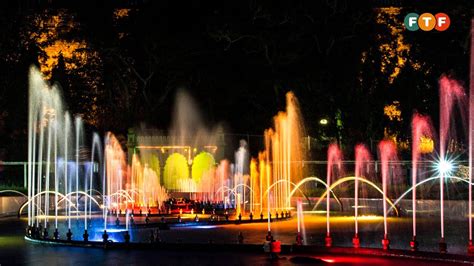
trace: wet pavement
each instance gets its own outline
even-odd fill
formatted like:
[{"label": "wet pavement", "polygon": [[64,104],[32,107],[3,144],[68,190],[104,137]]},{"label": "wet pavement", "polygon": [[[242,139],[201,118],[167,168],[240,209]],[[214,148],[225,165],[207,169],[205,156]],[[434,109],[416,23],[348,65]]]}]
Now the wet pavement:
[{"label": "wet pavement", "polygon": [[[241,252],[215,251],[211,250],[204,252],[185,250],[107,250],[96,248],[54,246],[43,244],[36,244],[25,241],[23,237],[26,219],[11,218],[0,218],[0,265],[7,265],[131,265],[301,265],[305,264],[322,265],[429,265],[455,265],[457,264],[438,261],[405,260],[400,258],[370,257],[355,255],[317,255],[311,254],[283,255],[277,260],[270,260],[264,252]],[[266,230],[266,224],[241,225],[228,225],[216,227],[176,228],[160,232],[163,241],[174,242],[178,240],[184,243],[204,243],[212,238],[214,243],[236,243],[238,232],[243,231],[246,243],[262,243]],[[361,232],[362,246],[369,244],[377,247],[380,242],[375,240],[379,235],[380,223],[377,218],[372,218],[361,222]],[[293,243],[295,234],[295,219],[271,224],[276,239],[281,239],[283,243]],[[350,222],[343,219],[334,221],[334,239],[335,245],[347,245],[352,236]],[[319,217],[306,219],[306,234],[309,242],[322,242],[319,235],[324,235],[324,221]],[[146,241],[140,239],[141,235],[146,236],[150,229],[143,229],[132,233],[132,241]],[[392,230],[399,230],[411,224],[399,220],[392,224]],[[433,239],[438,238],[433,233]],[[396,223],[400,227],[393,227]]]}]

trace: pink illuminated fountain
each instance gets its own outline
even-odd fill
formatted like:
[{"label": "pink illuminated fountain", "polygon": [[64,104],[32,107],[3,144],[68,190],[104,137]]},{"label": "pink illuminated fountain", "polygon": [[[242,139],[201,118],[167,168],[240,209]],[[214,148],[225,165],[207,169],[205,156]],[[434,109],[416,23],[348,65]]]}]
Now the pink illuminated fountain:
[{"label": "pink illuminated fountain", "polygon": [[[337,144],[331,144],[328,149],[327,156],[327,189],[329,189],[331,185],[331,178],[335,177],[333,172],[335,166],[338,174],[341,174],[342,168],[342,153]],[[332,247],[332,239],[330,233],[330,193],[327,193],[326,202],[326,215],[327,231],[326,235],[325,242],[326,247]]]},{"label": "pink illuminated fountain", "polygon": [[354,204],[355,234],[353,240],[353,245],[356,249],[360,247],[360,240],[358,234],[358,224],[359,192],[359,179],[362,175],[364,171],[371,159],[370,153],[364,144],[360,144],[355,147],[355,177],[354,200]]},{"label": "pink illuminated fountain", "polygon": [[470,184],[472,184],[473,166],[474,154],[474,138],[473,134],[474,128],[474,18],[471,21],[471,41],[470,76],[469,106],[469,142],[469,187],[468,209],[469,231],[469,235],[468,254],[474,254],[474,247],[472,239],[472,187]]},{"label": "pink illuminated fountain", "polygon": [[396,164],[398,160],[397,155],[397,151],[396,146],[394,142],[390,140],[383,140],[378,145],[381,163],[382,171],[382,178],[383,200],[383,205],[384,227],[384,237],[382,241],[383,249],[386,250],[389,248],[388,230],[387,219],[387,192],[388,194],[387,186],[388,181],[389,183],[390,172],[394,173],[394,171],[390,171],[390,163],[392,163],[392,169],[394,164]]},{"label": "pink illuminated fountain", "polygon": [[418,114],[414,114],[411,125],[412,129],[412,193],[412,207],[413,237],[410,246],[413,251],[417,251],[418,244],[416,240],[416,189],[418,170],[418,160],[420,159],[421,151],[421,142],[423,138],[433,140],[432,129],[429,117]]},{"label": "pink illuminated fountain", "polygon": [[[199,167],[195,147],[182,145],[185,140],[175,140],[177,145],[167,147],[169,153],[177,155],[176,167],[164,168],[163,174],[168,172],[176,174],[161,175],[160,165],[154,167],[145,152],[133,152],[128,159],[124,146],[112,133],[107,133],[103,142],[98,134],[93,134],[90,159],[83,155],[86,144],[83,122],[80,117],[59,116],[63,111],[60,95],[56,87],[49,87],[38,73],[32,72],[31,88],[28,154],[28,197],[32,204],[28,204],[28,225],[32,227],[42,225],[47,226],[50,212],[54,209],[55,227],[58,228],[58,211],[67,217],[67,227],[71,229],[71,217],[83,217],[85,233],[92,223],[94,212],[102,211],[103,229],[107,229],[108,211],[114,210],[118,221],[124,213],[126,230],[137,206],[142,213],[144,207],[162,209],[161,205],[169,196],[166,186],[167,176],[180,185],[171,189],[178,193],[193,191],[196,200],[223,203],[224,209],[235,207],[237,215],[259,211],[262,223],[266,212],[267,230],[271,237],[272,213],[277,221],[296,205],[298,231],[297,244],[305,243],[303,205],[301,200],[292,201],[294,193],[300,193],[300,186],[309,181],[322,183],[326,188],[326,247],[332,247],[331,224],[331,191],[341,183],[354,181],[354,223],[355,231],[352,243],[355,248],[360,248],[359,222],[364,190],[359,187],[369,184],[383,195],[383,217],[384,235],[382,241],[383,249],[389,249],[388,211],[387,204],[398,210],[390,199],[396,187],[391,185],[395,177],[400,176],[396,170],[397,160],[397,144],[389,140],[380,141],[378,147],[381,164],[382,190],[368,178],[369,170],[374,164],[371,158],[371,153],[366,146],[360,144],[355,147],[355,176],[345,177],[342,172],[342,153],[337,144],[330,144],[327,153],[327,184],[318,177],[304,177],[306,152],[303,142],[304,128],[296,97],[291,93],[287,93],[287,109],[274,117],[274,126],[264,132],[265,150],[260,153],[258,159],[252,159],[246,144],[242,143],[235,157],[234,167],[227,159],[216,164],[212,155],[210,160],[201,160],[203,167]],[[466,95],[460,82],[443,75],[439,80],[440,104],[440,116],[438,172],[432,181],[439,176],[440,192],[440,214],[441,230],[440,252],[446,252],[444,225],[444,180],[452,177],[449,172],[450,165],[448,144],[458,136],[452,131],[455,127],[453,119],[458,114],[464,116]],[[412,179],[413,237],[410,244],[413,250],[417,250],[417,193],[416,188],[419,184],[423,140],[428,139],[433,142],[435,133],[427,116],[415,114],[412,121]],[[472,191],[469,184],[469,247],[472,251]],[[472,147],[470,153],[469,181],[472,182]],[[94,185],[100,185],[97,176],[102,180],[102,193],[94,189]],[[155,151],[165,157],[164,145]],[[474,97],[472,97],[473,104],[470,109],[472,120],[474,116]],[[472,126],[470,122],[470,145],[473,145]],[[182,148],[187,157],[176,151]],[[314,206],[324,199],[324,194]],[[392,228],[390,237],[395,238]],[[210,153],[201,153],[204,157]],[[336,199],[334,192],[332,199]]]}]

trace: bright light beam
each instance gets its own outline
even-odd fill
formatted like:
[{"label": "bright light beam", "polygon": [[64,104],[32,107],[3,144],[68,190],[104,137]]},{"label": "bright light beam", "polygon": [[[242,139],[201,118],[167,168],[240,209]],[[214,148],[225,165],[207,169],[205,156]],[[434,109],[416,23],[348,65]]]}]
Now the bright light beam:
[{"label": "bright light beam", "polygon": [[436,168],[439,173],[444,176],[450,176],[454,168],[454,165],[452,160],[442,158],[437,162],[436,163]]}]

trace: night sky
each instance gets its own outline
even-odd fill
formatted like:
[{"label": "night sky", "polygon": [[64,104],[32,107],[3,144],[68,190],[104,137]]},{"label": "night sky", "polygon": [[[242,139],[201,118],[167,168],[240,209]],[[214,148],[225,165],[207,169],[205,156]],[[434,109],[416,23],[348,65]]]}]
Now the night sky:
[{"label": "night sky", "polygon": [[[285,109],[285,93],[292,90],[299,99],[307,131],[318,150],[313,154],[314,159],[321,157],[327,144],[339,138],[341,145],[350,147],[359,142],[374,143],[388,135],[402,142],[410,137],[409,125],[413,111],[431,115],[436,124],[438,109],[438,78],[444,73],[468,84],[469,62],[469,32],[473,1],[428,1],[415,5],[408,1],[228,1],[214,3],[207,1],[37,1],[1,1],[0,13],[0,160],[22,160],[26,159],[27,109],[27,73],[31,64],[38,66],[48,80],[62,85],[65,100],[71,113],[83,116],[89,129],[101,132],[112,131],[125,139],[128,128],[144,126],[168,131],[172,123],[176,92],[183,88],[194,98],[208,126],[223,123],[228,134],[259,135],[267,128],[272,126],[272,116]],[[403,20],[408,12],[447,13],[451,19],[451,27],[445,32],[410,32],[404,29]],[[391,117],[386,110],[400,111],[399,117]],[[328,124],[323,126],[318,121],[328,119]]]}]

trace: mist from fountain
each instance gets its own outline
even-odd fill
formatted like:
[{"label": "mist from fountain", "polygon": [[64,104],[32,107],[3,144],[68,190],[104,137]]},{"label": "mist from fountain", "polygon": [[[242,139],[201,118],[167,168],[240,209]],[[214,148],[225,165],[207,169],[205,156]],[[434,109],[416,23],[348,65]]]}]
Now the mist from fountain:
[{"label": "mist from fountain", "polygon": [[[157,207],[170,196],[162,184],[167,176],[161,176],[160,157],[148,151],[132,153],[130,165],[122,144],[112,133],[107,133],[102,144],[100,136],[94,132],[89,151],[84,130],[84,125],[80,117],[71,117],[65,110],[59,88],[48,84],[33,67],[30,73],[30,85],[28,139],[28,226],[48,226],[54,209],[54,227],[58,229],[58,216],[65,212],[68,228],[71,228],[71,218],[83,218],[84,231],[88,229],[94,211],[93,204],[100,206],[105,230],[107,226],[108,210],[114,210],[118,218],[120,210],[125,210],[127,231],[134,208]],[[243,141],[235,154],[235,166],[224,160],[217,164],[212,160],[203,160],[202,168],[194,168],[199,155],[204,159],[210,152],[196,153],[193,145],[208,146],[215,143],[215,135],[213,130],[194,129],[202,126],[202,119],[185,117],[187,113],[197,114],[188,96],[179,96],[176,121],[171,132],[177,132],[173,138],[174,144],[168,148],[161,147],[161,152],[184,153],[189,157],[184,157],[187,174],[178,177],[175,182],[180,190],[192,192],[202,200],[223,201],[225,207],[235,207],[238,214],[258,210],[263,214],[266,210],[269,232],[272,212],[291,209],[293,195],[307,182],[319,182],[327,188],[313,207],[313,211],[326,195],[326,235],[330,237],[331,203],[330,194],[334,188],[346,182],[354,181],[354,247],[360,247],[358,226],[360,191],[359,183],[366,184],[377,190],[382,196],[384,223],[384,240],[388,240],[387,216],[393,208],[398,212],[389,196],[396,196],[391,185],[400,176],[396,169],[396,144],[390,141],[379,142],[379,152],[382,168],[382,189],[369,179],[369,169],[373,164],[370,152],[364,145],[356,145],[355,150],[355,177],[344,177],[342,169],[342,151],[334,144],[330,145],[328,152],[326,182],[314,176],[302,179],[305,154],[302,142],[304,129],[296,97],[288,92],[286,112],[280,112],[274,119],[274,127],[264,132],[265,150],[259,153],[258,159],[250,159],[247,144]],[[443,75],[440,80],[440,93],[439,166],[449,162],[451,154],[448,143],[460,138],[452,129],[456,128],[453,119],[458,115],[464,116],[466,95],[460,83]],[[416,238],[416,187],[439,178],[440,190],[440,204],[441,238],[444,242],[444,184],[446,179],[457,180],[450,172],[440,171],[437,176],[420,181],[419,163],[422,158],[422,138],[433,139],[434,132],[431,128],[428,117],[415,114],[412,123],[412,186],[402,196],[412,190],[413,222],[413,238]],[[298,232],[303,232],[302,223],[303,218],[302,203],[299,199],[296,204],[298,217]],[[139,145],[150,145],[145,138]],[[96,200],[100,195],[102,204]],[[197,134],[192,136],[192,127]]]},{"label": "mist from fountain", "polygon": [[360,246],[358,234],[358,220],[359,198],[359,178],[362,177],[368,167],[368,164],[371,160],[371,156],[368,150],[365,145],[359,144],[355,147],[355,177],[354,200],[354,214],[355,218],[354,223],[355,229],[355,233],[353,242],[355,247]]},{"label": "mist from fountain", "polygon": [[[449,78],[443,75],[439,81],[440,118],[439,141],[439,164],[445,164],[449,159],[449,154],[447,154],[447,146],[450,137],[455,139],[456,135],[455,128],[453,124],[453,107],[456,105],[459,109],[459,113],[461,116],[463,123],[465,118],[466,102],[466,95],[462,86],[458,81]],[[441,243],[444,243],[444,176],[449,173],[442,171],[440,171],[440,216]]]},{"label": "mist from fountain", "polygon": [[[328,191],[331,184],[331,179],[335,180],[337,176],[334,172],[339,175],[342,175],[342,153],[337,144],[332,143],[328,148],[327,155],[327,177],[326,186]],[[327,230],[326,237],[326,246],[331,246],[332,241],[330,237],[330,193],[327,193],[326,202],[326,221],[327,225],[326,226]]]},{"label": "mist from fountain", "polygon": [[388,249],[388,235],[387,212],[387,205],[388,191],[387,187],[390,180],[390,175],[394,176],[398,172],[393,170],[398,164],[397,148],[394,142],[390,140],[383,140],[378,144],[379,152],[379,156],[381,161],[382,179],[383,201],[383,206],[384,228],[384,236],[383,241],[384,249]]},{"label": "mist from fountain", "polygon": [[413,244],[415,244],[416,238],[416,202],[417,198],[416,193],[416,188],[418,172],[418,162],[420,158],[422,152],[421,148],[421,142],[423,138],[425,139],[432,140],[433,138],[432,128],[429,117],[425,116],[415,113],[413,116],[411,125],[412,133],[412,212],[413,234]]}]

